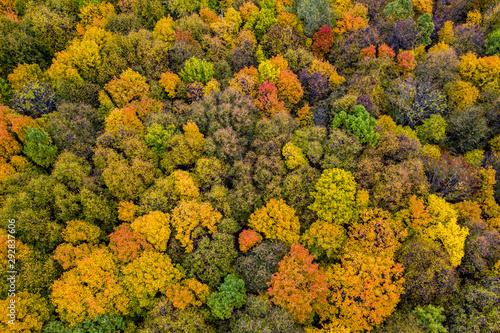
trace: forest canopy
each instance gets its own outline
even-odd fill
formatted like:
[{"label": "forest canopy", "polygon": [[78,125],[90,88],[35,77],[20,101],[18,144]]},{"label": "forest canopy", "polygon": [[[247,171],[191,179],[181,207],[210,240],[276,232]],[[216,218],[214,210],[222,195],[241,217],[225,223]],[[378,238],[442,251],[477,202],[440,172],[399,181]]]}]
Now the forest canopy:
[{"label": "forest canopy", "polygon": [[492,332],[500,331],[500,65],[500,0],[0,0],[0,317],[0,332],[80,333],[229,332],[235,333]]}]

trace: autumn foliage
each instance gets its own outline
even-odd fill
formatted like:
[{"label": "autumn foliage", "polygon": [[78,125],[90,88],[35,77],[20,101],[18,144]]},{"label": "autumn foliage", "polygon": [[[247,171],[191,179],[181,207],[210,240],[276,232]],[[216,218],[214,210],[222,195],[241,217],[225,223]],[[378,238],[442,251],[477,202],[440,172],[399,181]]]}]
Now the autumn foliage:
[{"label": "autumn foliage", "polygon": [[278,272],[273,275],[269,285],[268,293],[271,298],[272,302],[283,307],[289,311],[294,315],[298,322],[303,323],[311,321],[316,309],[327,303],[326,296],[328,285],[326,281],[326,276],[319,270],[318,265],[312,263],[314,256],[310,255],[308,250],[297,244],[293,244],[289,254],[280,262]]}]

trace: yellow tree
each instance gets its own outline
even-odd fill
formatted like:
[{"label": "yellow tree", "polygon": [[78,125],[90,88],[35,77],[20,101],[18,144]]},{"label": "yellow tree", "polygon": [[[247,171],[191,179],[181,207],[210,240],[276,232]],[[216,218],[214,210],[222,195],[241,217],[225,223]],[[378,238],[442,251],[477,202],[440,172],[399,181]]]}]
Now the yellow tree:
[{"label": "yellow tree", "polygon": [[95,319],[97,315],[125,315],[129,313],[130,301],[126,295],[125,290],[118,276],[118,268],[113,259],[111,252],[106,247],[95,251],[89,256],[79,261],[76,267],[69,271],[65,272],[59,280],[55,281],[52,287],[51,301],[59,315],[61,320],[71,325],[75,325],[81,323],[87,319],[91,320]]},{"label": "yellow tree", "polygon": [[299,238],[300,226],[298,217],[297,217],[293,208],[287,205],[283,199],[278,200],[274,199],[270,199],[268,203],[263,207],[255,211],[250,217],[248,223],[249,227],[256,231],[264,234],[266,238],[273,240],[276,239],[280,240],[290,245],[299,242]]},{"label": "yellow tree", "polygon": [[62,234],[64,240],[69,243],[76,245],[80,243],[85,242],[93,244],[97,244],[101,235],[101,231],[99,227],[91,224],[87,222],[78,220],[68,221],[67,226],[63,229]]},{"label": "yellow tree", "polygon": [[320,178],[317,182],[314,189],[310,194],[314,199],[314,203],[308,207],[317,214],[319,218],[328,222],[334,222],[339,224],[343,224],[355,221],[357,218],[356,195],[356,182],[350,171],[334,168],[324,170]]},{"label": "yellow tree", "polygon": [[149,86],[146,82],[146,78],[129,68],[117,78],[116,77],[104,86],[105,90],[110,94],[113,101],[117,107],[122,108],[135,99],[141,100],[144,96],[149,96]]},{"label": "yellow tree", "polygon": [[[49,305],[46,299],[37,294],[21,291],[23,292],[17,292],[15,298],[9,297],[4,300],[0,300],[0,330],[7,332],[42,332],[43,325],[50,319],[50,314]],[[10,302],[14,299],[14,303]]]},{"label": "yellow tree", "polygon": [[171,231],[170,228],[170,215],[159,211],[153,211],[146,215],[139,217],[132,222],[131,227],[134,232],[139,232],[145,235],[147,241],[160,251],[166,251],[167,244],[169,240]]},{"label": "yellow tree", "polygon": [[327,281],[330,285],[330,293],[327,305],[317,310],[322,323],[333,325],[345,326],[353,332],[360,332],[371,329],[379,324],[394,311],[404,290],[402,277],[403,267],[392,259],[385,251],[375,255],[369,252],[352,249],[347,249],[341,259],[341,264],[334,264],[325,269]]},{"label": "yellow tree", "polygon": [[146,251],[139,257],[122,268],[123,278],[123,284],[132,303],[133,311],[138,312],[142,309],[151,307],[154,303],[156,294],[159,292],[165,294],[170,287],[180,281],[183,277],[183,273],[174,267],[169,257],[165,254],[154,252]]},{"label": "yellow tree", "polygon": [[177,207],[172,210],[172,225],[176,232],[175,238],[179,240],[181,244],[185,249],[186,253],[193,251],[193,240],[202,235],[203,228],[208,229],[208,232],[212,234],[217,230],[217,225],[222,218],[222,214],[212,207],[211,203],[204,202],[200,202],[196,200],[186,201],[182,200]]}]

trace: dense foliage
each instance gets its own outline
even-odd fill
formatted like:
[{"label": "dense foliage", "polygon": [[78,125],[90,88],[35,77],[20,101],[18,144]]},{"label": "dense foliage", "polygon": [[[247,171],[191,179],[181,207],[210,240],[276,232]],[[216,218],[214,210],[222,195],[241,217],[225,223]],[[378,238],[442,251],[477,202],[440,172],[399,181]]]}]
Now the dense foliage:
[{"label": "dense foliage", "polygon": [[[447,332],[500,332],[500,31],[500,0],[469,1],[451,0],[126,0],[0,0],[0,264],[0,332],[62,333],[109,332],[133,333],[174,332],[194,333]],[[12,291],[9,271],[15,271],[15,297]],[[15,302],[15,326],[8,319]]]}]

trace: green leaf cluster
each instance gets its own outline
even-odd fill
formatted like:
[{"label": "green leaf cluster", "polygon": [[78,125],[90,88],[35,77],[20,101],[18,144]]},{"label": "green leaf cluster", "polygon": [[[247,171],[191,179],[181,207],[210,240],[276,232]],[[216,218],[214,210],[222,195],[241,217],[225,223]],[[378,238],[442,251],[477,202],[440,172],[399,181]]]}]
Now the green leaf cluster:
[{"label": "green leaf cluster", "polygon": [[211,309],[214,316],[219,319],[230,319],[233,309],[243,306],[247,296],[244,281],[235,277],[234,275],[230,274],[225,279],[224,283],[219,286],[219,291],[211,294],[207,303]]},{"label": "green leaf cluster", "polygon": [[376,125],[376,119],[370,116],[370,115],[363,106],[358,105],[354,109],[355,115],[347,115],[346,111],[342,111],[336,115],[332,122],[332,128],[338,128],[342,126],[346,128],[348,133],[355,136],[359,139],[361,143],[367,143],[374,147],[378,140],[380,135],[373,130]]}]

